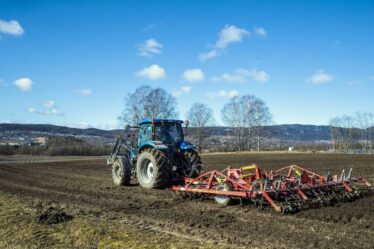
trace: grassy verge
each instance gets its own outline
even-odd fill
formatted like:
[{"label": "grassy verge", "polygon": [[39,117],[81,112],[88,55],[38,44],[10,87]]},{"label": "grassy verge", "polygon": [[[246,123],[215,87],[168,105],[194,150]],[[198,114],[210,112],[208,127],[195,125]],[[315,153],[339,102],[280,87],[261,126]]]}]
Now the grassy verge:
[{"label": "grassy verge", "polygon": [[193,242],[186,238],[178,238],[172,235],[163,233],[161,234],[154,231],[140,231],[118,220],[108,220],[100,217],[82,216],[75,217],[71,220],[66,222],[52,225],[38,224],[36,220],[39,214],[36,209],[30,208],[28,204],[24,201],[19,200],[15,197],[0,193],[0,248],[95,248],[217,248],[217,245],[205,244],[207,243]]}]

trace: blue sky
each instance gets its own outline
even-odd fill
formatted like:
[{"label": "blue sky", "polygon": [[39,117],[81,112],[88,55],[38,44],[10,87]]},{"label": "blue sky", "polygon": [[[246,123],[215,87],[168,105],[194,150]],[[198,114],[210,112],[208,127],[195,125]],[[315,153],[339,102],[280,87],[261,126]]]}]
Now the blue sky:
[{"label": "blue sky", "polygon": [[213,110],[219,123],[221,107],[234,95],[253,94],[265,101],[273,114],[275,123],[327,124],[329,119],[337,115],[351,114],[357,111],[374,111],[374,31],[374,1],[109,1],[10,1],[0,0],[0,122],[45,123],[83,127],[90,126],[108,129],[120,126],[117,119],[124,105],[123,97],[143,84],[164,88],[177,98],[180,118],[184,118],[186,112],[194,102],[207,103]]}]

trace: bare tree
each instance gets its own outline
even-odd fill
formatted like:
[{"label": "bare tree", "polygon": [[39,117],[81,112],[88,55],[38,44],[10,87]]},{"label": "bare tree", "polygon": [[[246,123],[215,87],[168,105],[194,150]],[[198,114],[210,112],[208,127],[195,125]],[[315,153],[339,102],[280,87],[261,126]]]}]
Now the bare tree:
[{"label": "bare tree", "polygon": [[361,140],[364,144],[363,148],[367,150],[371,150],[372,148],[372,144],[373,136],[372,138],[373,133],[373,129],[370,127],[373,127],[374,125],[373,121],[374,117],[373,113],[363,112],[357,112],[356,111],[355,116],[356,127],[360,129]]},{"label": "bare tree", "polygon": [[329,123],[331,136],[333,151],[335,152],[338,147],[339,147],[339,131],[340,121],[338,117],[334,117],[336,118],[332,118]]},{"label": "bare tree", "polygon": [[191,107],[187,113],[187,118],[190,122],[191,126],[196,128],[195,129],[194,136],[195,136],[198,142],[198,149],[200,153],[201,151],[204,146],[204,142],[205,138],[209,135],[207,128],[207,126],[210,126],[214,124],[214,120],[213,113],[212,109],[207,106],[207,105],[200,103],[194,103]]},{"label": "bare tree", "polygon": [[236,144],[239,151],[244,149],[244,131],[246,124],[245,119],[243,113],[243,107],[239,101],[240,100],[238,96],[234,96],[236,97],[231,98],[229,102],[225,104],[221,111],[222,117],[223,122],[234,129],[234,135]]},{"label": "bare tree", "polygon": [[336,117],[330,120],[330,124],[331,134],[333,143],[333,147],[336,151],[336,145],[338,149],[338,150],[347,152],[352,147],[354,140],[354,126],[355,122],[353,117],[346,115],[344,115],[340,117]]},{"label": "bare tree", "polygon": [[133,93],[129,93],[125,98],[125,106],[123,110],[120,118],[124,123],[129,124],[135,124],[139,123],[142,119],[149,118],[153,116],[159,118],[175,118],[178,116],[176,110],[176,101],[174,97],[173,97],[162,88],[154,88],[154,89],[149,86],[139,86]]},{"label": "bare tree", "polygon": [[272,116],[269,110],[264,101],[252,95],[245,95],[241,97],[235,97],[231,99],[229,103],[225,104],[222,110],[222,120],[228,125],[234,128],[235,134],[236,139],[239,150],[246,149],[250,149],[251,145],[252,138],[255,138],[256,142],[256,146],[257,150],[260,150],[260,143],[263,136],[264,126],[269,124],[272,120]]},{"label": "bare tree", "polygon": [[260,100],[261,99],[256,99],[252,107],[252,126],[254,131],[256,135],[257,145],[257,151],[260,151],[260,144],[264,134],[264,127],[272,122],[272,116],[269,110],[264,101]]}]

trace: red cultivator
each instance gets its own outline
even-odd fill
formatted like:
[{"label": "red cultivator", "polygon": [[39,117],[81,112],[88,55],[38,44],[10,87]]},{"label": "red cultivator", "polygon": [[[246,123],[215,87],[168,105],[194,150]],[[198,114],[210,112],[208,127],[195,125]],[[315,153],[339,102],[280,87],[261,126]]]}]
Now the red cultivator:
[{"label": "red cultivator", "polygon": [[347,175],[343,170],[340,176],[329,174],[325,177],[298,166],[296,165],[287,166],[277,170],[268,172],[263,171],[255,165],[238,168],[233,168],[229,167],[222,171],[213,170],[202,174],[196,178],[185,178],[183,186],[173,186],[172,190],[193,193],[208,194],[213,195],[215,200],[222,205],[226,205],[230,203],[232,199],[238,198],[252,201],[257,207],[262,208],[270,205],[277,211],[283,213],[293,213],[298,211],[305,207],[319,207],[324,204],[334,205],[335,203],[347,201],[352,201],[364,195],[373,191],[371,184],[366,181],[363,177],[352,177],[352,168]]}]

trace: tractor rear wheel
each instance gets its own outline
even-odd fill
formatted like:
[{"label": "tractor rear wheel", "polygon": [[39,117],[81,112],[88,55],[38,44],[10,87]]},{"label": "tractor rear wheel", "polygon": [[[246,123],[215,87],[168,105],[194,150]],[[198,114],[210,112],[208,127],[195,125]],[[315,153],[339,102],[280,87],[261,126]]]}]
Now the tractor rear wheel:
[{"label": "tractor rear wheel", "polygon": [[202,162],[200,157],[197,152],[193,150],[188,150],[190,151],[185,151],[183,152],[186,162],[184,166],[183,164],[183,174],[188,177],[193,178],[197,177],[200,173],[202,166]]},{"label": "tractor rear wheel", "polygon": [[164,153],[158,150],[152,148],[150,149],[145,149],[140,155],[137,161],[136,172],[138,181],[140,185],[144,188],[150,189],[157,188],[165,188],[170,184],[172,176],[172,171],[168,159]]},{"label": "tractor rear wheel", "polygon": [[126,157],[120,157],[115,160],[112,166],[112,178],[115,185],[120,186],[130,185],[131,177],[131,164],[128,158]]}]

